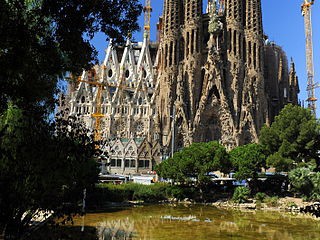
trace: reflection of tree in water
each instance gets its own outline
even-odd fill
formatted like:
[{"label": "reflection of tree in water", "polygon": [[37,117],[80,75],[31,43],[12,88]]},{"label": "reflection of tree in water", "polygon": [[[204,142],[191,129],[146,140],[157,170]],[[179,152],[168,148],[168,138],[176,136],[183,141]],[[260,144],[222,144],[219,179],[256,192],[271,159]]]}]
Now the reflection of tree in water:
[{"label": "reflection of tree in water", "polygon": [[[290,221],[290,217],[285,215],[276,213],[268,214],[260,212],[260,213],[250,211],[246,212],[240,211],[235,211],[232,215],[233,221],[222,221],[220,224],[220,230],[230,233],[255,233],[259,234],[257,239],[277,240],[281,239],[282,240],[294,240],[293,234],[287,230],[281,229],[274,229],[267,224],[271,222],[275,223],[279,223],[280,226],[282,222]],[[308,239],[316,239],[314,238],[305,238]],[[264,219],[263,223],[260,219]]]},{"label": "reflection of tree in water", "polygon": [[138,235],[139,239],[149,239],[152,237],[154,228],[159,224],[160,220],[156,218],[149,217],[139,220],[132,220],[128,218],[127,219],[107,221],[101,222],[97,228],[99,240],[129,240],[133,239]]},{"label": "reflection of tree in water", "polygon": [[159,226],[160,222],[160,219],[156,217],[150,217],[143,218],[135,221],[135,227],[137,231],[138,234],[139,232],[139,239],[153,239],[157,236],[154,236],[154,229]]},{"label": "reflection of tree in water", "polygon": [[240,231],[239,230],[239,228],[236,223],[228,221],[224,221],[220,223],[220,229],[221,231],[232,232],[232,233]]},{"label": "reflection of tree in water", "polygon": [[134,221],[132,221],[127,218],[128,219],[122,220],[117,220],[107,221],[101,222],[97,228],[98,230],[98,234],[99,240],[125,240],[129,240],[133,239],[134,231]]},{"label": "reflection of tree in water", "polygon": [[[105,218],[111,220],[102,222],[97,228],[99,233],[99,240],[129,240],[137,239],[141,240],[158,239],[208,239],[213,235],[220,237],[220,239],[230,239],[230,236],[237,236],[241,239],[286,240],[319,239],[319,233],[315,231],[313,225],[308,228],[307,221],[303,222],[289,216],[277,213],[253,212],[218,210],[204,207],[203,209],[196,206],[187,208],[179,206],[172,207],[162,206],[156,206],[148,207],[146,206],[142,208],[138,207],[125,212],[117,213],[113,215],[108,214]],[[193,221],[193,217],[187,220],[188,216],[197,216],[197,221]],[[184,238],[175,238],[177,235]],[[320,229],[320,222],[317,228]],[[96,227],[96,220],[94,224]]]}]

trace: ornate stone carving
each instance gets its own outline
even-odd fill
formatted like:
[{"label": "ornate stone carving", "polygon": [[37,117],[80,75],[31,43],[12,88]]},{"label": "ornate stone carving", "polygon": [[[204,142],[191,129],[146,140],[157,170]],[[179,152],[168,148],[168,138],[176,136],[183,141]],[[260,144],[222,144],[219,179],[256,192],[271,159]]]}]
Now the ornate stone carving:
[{"label": "ornate stone carving", "polygon": [[[228,148],[232,148],[238,145],[257,141],[260,129],[264,123],[270,123],[274,117],[286,103],[298,103],[299,86],[293,62],[289,72],[286,55],[281,48],[264,39],[261,14],[261,0],[236,1],[232,0],[219,1],[226,4],[216,6],[216,0],[208,0],[208,13],[202,13],[202,0],[165,0],[163,18],[159,31],[160,43],[151,45],[145,37],[142,43],[132,43],[129,39],[124,47],[108,46],[104,63],[91,71],[82,73],[81,79],[87,81],[93,78],[106,85],[102,94],[101,109],[103,115],[101,133],[108,139],[117,138],[121,139],[115,145],[122,148],[129,141],[133,150],[143,145],[150,152],[145,156],[153,156],[168,155],[171,150],[171,144],[174,136],[175,149],[200,141],[218,140]],[[70,87],[69,95],[61,98],[62,108],[68,109],[68,114],[73,115],[79,114],[89,128],[94,128],[96,120],[90,116],[96,111],[97,87],[81,82]],[[177,113],[173,117],[174,107]],[[138,166],[134,171],[139,171]]]}]

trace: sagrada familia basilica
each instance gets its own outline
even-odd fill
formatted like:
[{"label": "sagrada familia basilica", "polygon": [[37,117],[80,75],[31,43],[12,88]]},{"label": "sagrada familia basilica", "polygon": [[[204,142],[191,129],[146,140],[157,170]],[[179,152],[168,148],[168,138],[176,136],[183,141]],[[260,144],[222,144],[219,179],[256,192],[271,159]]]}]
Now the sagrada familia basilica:
[{"label": "sagrada familia basilica", "polygon": [[202,0],[165,0],[162,16],[157,24],[158,36],[157,42],[150,42],[148,34],[144,34],[143,42],[132,42],[129,38],[124,46],[109,43],[103,63],[89,71],[84,72],[77,83],[69,84],[69,92],[61,100],[61,109],[66,109],[69,115],[79,115],[88,128],[95,129],[108,143],[104,148],[109,154],[109,172],[125,174],[151,172],[155,164],[183,147],[195,142],[218,140],[228,149],[251,142],[257,142],[260,129],[265,124],[270,124],[286,103],[298,104],[299,87],[293,60],[289,64],[285,53],[279,46],[268,40],[263,30],[261,4],[261,0],[227,0],[223,1],[209,0],[204,12]]}]

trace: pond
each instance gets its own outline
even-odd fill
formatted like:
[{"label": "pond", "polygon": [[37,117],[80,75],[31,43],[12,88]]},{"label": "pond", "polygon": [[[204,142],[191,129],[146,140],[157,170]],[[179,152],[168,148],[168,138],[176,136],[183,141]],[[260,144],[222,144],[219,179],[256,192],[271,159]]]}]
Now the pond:
[{"label": "pond", "polygon": [[81,226],[84,221],[84,226],[96,227],[101,239],[124,239],[177,240],[181,239],[186,240],[212,239],[253,240],[285,240],[320,239],[320,221],[300,216],[295,216],[290,214],[277,212],[228,210],[204,205],[152,205],[148,206],[143,206],[124,208],[112,208],[105,212],[101,213],[94,213],[86,214],[83,220],[81,217],[73,219],[76,226]]}]

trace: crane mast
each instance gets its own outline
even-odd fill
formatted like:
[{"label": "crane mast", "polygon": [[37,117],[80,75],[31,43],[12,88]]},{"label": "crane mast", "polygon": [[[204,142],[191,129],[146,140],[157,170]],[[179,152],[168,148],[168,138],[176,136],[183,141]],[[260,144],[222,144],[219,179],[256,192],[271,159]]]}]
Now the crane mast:
[{"label": "crane mast", "polygon": [[144,12],[144,34],[148,41],[149,39],[150,41],[150,22],[152,9],[151,4],[151,0],[145,0],[145,6],[143,10]]},{"label": "crane mast", "polygon": [[[94,140],[97,142],[102,140],[101,133],[101,119],[106,116],[103,114],[102,113],[102,100],[101,102],[102,93],[107,84],[102,83],[95,79],[93,81],[89,81],[83,80],[79,76],[77,82],[83,82],[89,85],[97,87],[96,106],[95,111],[91,116],[95,119],[95,123],[94,130],[95,130],[94,135]],[[98,148],[101,146],[97,145],[96,148]]]},{"label": "crane mast", "polygon": [[315,90],[316,86],[314,80],[314,74],[313,53],[312,28],[311,11],[311,7],[314,3],[314,0],[304,0],[303,4],[301,6],[301,11],[304,18],[305,31],[306,43],[306,56],[307,78],[307,84],[308,100],[307,98],[309,108],[314,115],[316,114],[316,103],[317,99],[315,96]]}]

